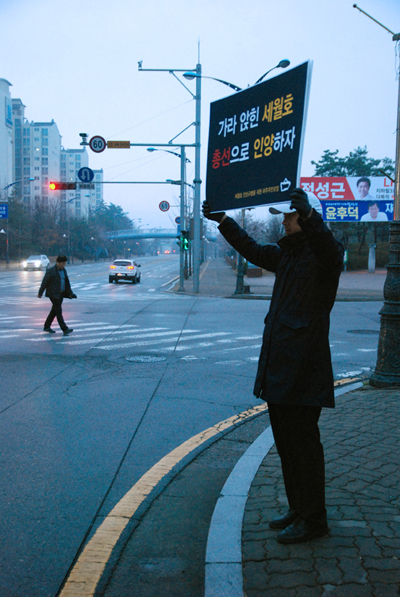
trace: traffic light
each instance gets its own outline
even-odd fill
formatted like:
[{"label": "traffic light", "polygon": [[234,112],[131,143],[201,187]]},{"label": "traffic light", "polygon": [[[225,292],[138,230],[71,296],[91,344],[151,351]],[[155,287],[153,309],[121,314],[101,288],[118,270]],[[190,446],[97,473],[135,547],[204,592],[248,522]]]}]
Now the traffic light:
[{"label": "traffic light", "polygon": [[182,247],[184,251],[188,251],[189,249],[189,231],[187,231],[183,230],[181,239]]},{"label": "traffic light", "polygon": [[75,182],[71,183],[65,182],[50,182],[49,185],[50,190],[54,191],[55,190],[75,190],[76,188],[76,184]]}]

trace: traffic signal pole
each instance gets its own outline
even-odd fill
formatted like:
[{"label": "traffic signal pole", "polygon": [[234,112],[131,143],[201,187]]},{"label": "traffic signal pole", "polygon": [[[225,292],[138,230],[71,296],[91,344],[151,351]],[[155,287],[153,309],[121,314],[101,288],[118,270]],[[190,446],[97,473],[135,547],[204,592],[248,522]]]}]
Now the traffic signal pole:
[{"label": "traffic signal pole", "polygon": [[[185,153],[185,147],[181,146],[180,150],[181,154],[180,161],[181,159],[181,176],[180,183],[181,181],[180,190],[180,233],[182,236],[182,230],[186,229],[185,222],[185,183],[186,185],[185,176],[185,162],[186,158]],[[183,242],[180,242],[180,262],[179,291],[182,292],[184,291],[184,251]]]}]

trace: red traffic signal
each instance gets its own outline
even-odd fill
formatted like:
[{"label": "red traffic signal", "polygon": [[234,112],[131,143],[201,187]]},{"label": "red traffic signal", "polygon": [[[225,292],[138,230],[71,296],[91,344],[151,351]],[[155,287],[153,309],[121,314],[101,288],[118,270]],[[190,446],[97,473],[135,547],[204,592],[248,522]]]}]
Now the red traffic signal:
[{"label": "red traffic signal", "polygon": [[75,182],[71,183],[63,182],[50,182],[49,185],[50,190],[75,190],[76,188],[76,184]]}]

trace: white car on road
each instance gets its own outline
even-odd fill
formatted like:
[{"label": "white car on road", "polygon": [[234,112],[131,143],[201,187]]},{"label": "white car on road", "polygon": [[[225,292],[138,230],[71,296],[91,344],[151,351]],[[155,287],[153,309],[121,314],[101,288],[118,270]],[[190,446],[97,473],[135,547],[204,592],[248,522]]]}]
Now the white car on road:
[{"label": "white car on road", "polygon": [[28,259],[22,262],[22,266],[25,271],[29,269],[35,270],[46,270],[50,265],[50,261],[46,255],[31,255]]},{"label": "white car on road", "polygon": [[135,261],[126,259],[116,259],[110,267],[109,274],[109,283],[117,283],[121,280],[126,280],[130,281],[134,284],[140,282],[141,275],[139,269],[141,266],[136,263]]}]

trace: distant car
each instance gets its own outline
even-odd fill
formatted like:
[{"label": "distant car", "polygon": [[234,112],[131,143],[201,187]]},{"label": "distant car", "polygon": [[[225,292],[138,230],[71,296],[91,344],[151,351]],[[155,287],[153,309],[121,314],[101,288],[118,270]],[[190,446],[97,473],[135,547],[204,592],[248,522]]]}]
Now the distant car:
[{"label": "distant car", "polygon": [[121,280],[126,280],[130,281],[134,284],[136,283],[140,283],[141,275],[138,268],[142,267],[132,260],[123,259],[119,259],[114,261],[112,265],[110,265],[109,276],[109,283],[117,283]]},{"label": "distant car", "polygon": [[22,266],[25,271],[30,269],[35,270],[47,270],[50,265],[50,261],[46,255],[31,255],[28,259],[22,262]]}]

